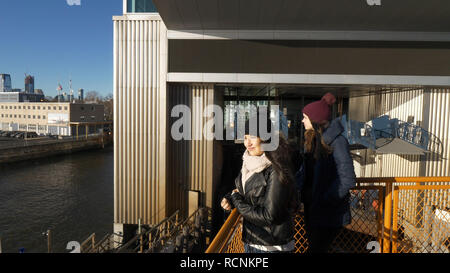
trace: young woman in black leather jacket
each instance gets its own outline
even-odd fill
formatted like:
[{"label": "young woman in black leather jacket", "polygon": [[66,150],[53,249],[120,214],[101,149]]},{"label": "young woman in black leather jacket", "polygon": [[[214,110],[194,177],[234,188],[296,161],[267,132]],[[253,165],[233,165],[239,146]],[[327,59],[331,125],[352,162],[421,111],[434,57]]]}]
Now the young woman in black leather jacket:
[{"label": "young woman in black leather jacket", "polygon": [[236,189],[222,200],[221,205],[224,210],[231,210],[234,206],[243,217],[242,239],[246,253],[283,252],[293,252],[295,244],[293,236],[294,232],[293,218],[296,207],[296,194],[290,159],[289,146],[283,135],[279,134],[279,145],[275,151],[263,151],[261,147],[262,142],[260,137],[249,135],[247,122],[244,143],[246,150],[243,156],[243,164],[241,172],[235,180]]}]

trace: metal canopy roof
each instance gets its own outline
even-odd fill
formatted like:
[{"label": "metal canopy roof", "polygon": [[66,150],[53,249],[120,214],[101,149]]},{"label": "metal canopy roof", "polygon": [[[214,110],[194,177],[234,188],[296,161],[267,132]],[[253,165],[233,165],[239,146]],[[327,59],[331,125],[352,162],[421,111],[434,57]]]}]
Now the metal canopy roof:
[{"label": "metal canopy roof", "polygon": [[367,2],[378,2],[370,0],[237,0],[153,0],[158,11],[169,30],[305,30],[323,31],[327,30],[352,31],[391,31],[414,32],[450,32],[450,1],[434,0],[397,0],[393,1],[379,0],[381,6],[371,6]]},{"label": "metal canopy roof", "polygon": [[426,151],[412,144],[397,138],[394,138],[392,141],[385,145],[381,147],[376,149],[376,153],[381,154],[393,154],[414,155],[424,155]]}]

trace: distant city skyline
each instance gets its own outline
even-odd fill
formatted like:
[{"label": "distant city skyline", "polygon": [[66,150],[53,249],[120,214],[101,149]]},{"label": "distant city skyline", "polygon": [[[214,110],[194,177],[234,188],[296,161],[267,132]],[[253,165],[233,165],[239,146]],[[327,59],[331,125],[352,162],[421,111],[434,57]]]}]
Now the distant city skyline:
[{"label": "distant city skyline", "polygon": [[62,84],[63,92],[69,93],[69,81],[72,80],[72,87],[75,95],[81,87],[85,92],[96,91],[103,97],[113,93],[113,27],[112,16],[122,14],[122,0],[112,0],[108,1],[90,0],[77,1],[57,0],[38,1],[32,0],[8,0],[3,2],[0,11],[0,26],[2,30],[0,48],[0,74],[10,74],[13,89],[25,89],[25,74],[33,76],[35,81],[34,88],[43,90],[46,96],[56,96],[58,84]]}]

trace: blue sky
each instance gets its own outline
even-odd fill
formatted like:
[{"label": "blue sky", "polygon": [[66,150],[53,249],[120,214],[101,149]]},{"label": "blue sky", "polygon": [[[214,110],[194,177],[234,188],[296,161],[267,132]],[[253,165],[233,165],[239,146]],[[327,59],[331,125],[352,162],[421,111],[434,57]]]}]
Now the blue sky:
[{"label": "blue sky", "polygon": [[[94,90],[104,96],[113,93],[113,29],[112,16],[122,14],[122,0],[81,0],[81,5],[68,5],[67,0],[1,0],[0,5],[0,73],[11,74],[13,88],[24,89],[24,74],[27,73],[35,77],[35,88],[43,89],[46,96],[56,96],[56,85],[60,82],[65,91],[69,91],[69,80],[71,76],[74,91],[83,88],[86,92]],[[78,0],[69,0],[70,3]]]}]

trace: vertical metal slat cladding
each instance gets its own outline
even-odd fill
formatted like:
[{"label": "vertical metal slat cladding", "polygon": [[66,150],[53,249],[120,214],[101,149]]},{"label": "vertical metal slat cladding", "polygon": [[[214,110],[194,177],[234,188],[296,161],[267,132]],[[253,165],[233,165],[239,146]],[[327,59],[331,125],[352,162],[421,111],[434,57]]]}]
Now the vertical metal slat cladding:
[{"label": "vertical metal slat cladding", "polygon": [[117,36],[114,40],[114,58],[115,86],[114,90],[115,102],[115,168],[114,177],[115,191],[114,202],[115,208],[114,223],[137,224],[139,218],[143,224],[154,224],[165,218],[165,200],[159,200],[161,196],[165,195],[165,174],[165,163],[161,163],[161,159],[165,158],[165,149],[160,149],[163,141],[157,133],[165,129],[165,102],[160,101],[165,99],[165,85],[160,84],[161,75],[164,71],[159,67],[166,67],[166,58],[158,58],[159,52],[156,48],[165,48],[168,41],[159,39],[159,32],[167,31],[159,16],[155,15],[125,15],[114,18],[114,32]]},{"label": "vertical metal slat cladding", "polygon": [[193,84],[190,88],[193,96],[192,101],[192,135],[193,141],[192,139],[191,174],[190,189],[202,192],[205,198],[203,205],[211,206],[213,181],[213,177],[212,173],[213,163],[211,159],[213,158],[213,141],[205,138],[203,130],[207,120],[203,115],[206,107],[214,103],[214,86],[210,84]]}]

